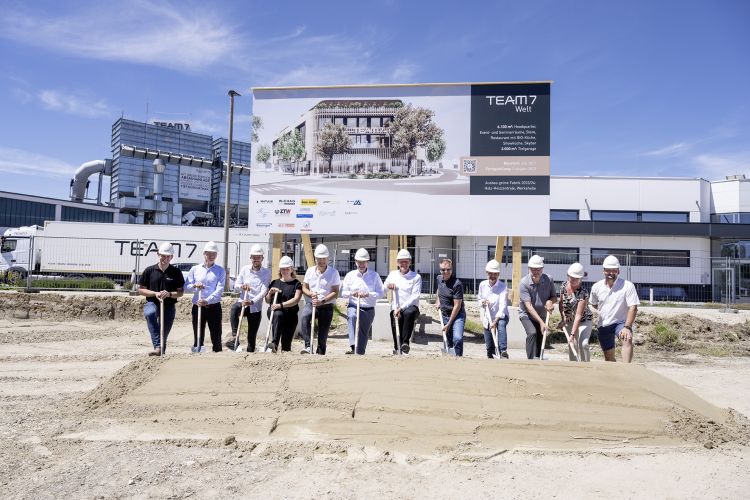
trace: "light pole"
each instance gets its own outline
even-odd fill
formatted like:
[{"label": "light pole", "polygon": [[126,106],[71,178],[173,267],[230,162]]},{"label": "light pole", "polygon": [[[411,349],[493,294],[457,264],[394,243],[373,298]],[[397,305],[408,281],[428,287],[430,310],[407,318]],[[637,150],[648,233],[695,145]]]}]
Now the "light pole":
[{"label": "light pole", "polygon": [[231,89],[228,93],[230,100],[229,132],[228,143],[227,164],[225,194],[224,221],[224,247],[223,262],[226,273],[225,291],[229,289],[230,283],[230,275],[228,265],[229,237],[229,224],[230,202],[231,173],[232,155],[233,127],[234,97],[242,95]]}]

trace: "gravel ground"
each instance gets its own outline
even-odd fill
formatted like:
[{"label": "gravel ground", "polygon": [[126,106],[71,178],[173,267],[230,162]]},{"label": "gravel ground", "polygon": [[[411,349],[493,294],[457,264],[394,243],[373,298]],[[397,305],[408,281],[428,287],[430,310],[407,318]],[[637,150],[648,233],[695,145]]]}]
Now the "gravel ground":
[{"label": "gravel ground", "polygon": [[[364,498],[377,496],[412,498],[498,497],[629,498],[745,498],[750,485],[749,448],[733,441],[710,448],[688,443],[678,447],[615,447],[604,450],[543,450],[530,447],[512,448],[495,455],[456,454],[415,459],[407,455],[388,453],[373,447],[343,442],[290,441],[274,447],[243,442],[203,441],[95,440],[60,438],[78,428],[89,415],[85,396],[128,364],[142,359],[150,347],[144,321],[137,318],[107,319],[78,314],[69,319],[31,315],[26,319],[16,318],[6,309],[0,324],[0,489],[4,498],[114,497],[285,498]],[[684,386],[718,407],[731,408],[750,417],[750,393],[745,382],[750,374],[750,358],[733,356],[716,358],[689,353],[636,350],[636,361]],[[188,323],[179,320],[170,338],[173,351],[188,352],[192,336]],[[415,343],[412,356],[430,356],[439,351],[438,336],[429,335]],[[340,333],[331,340],[330,353],[341,357],[348,341]],[[466,345],[467,357],[483,359],[483,343],[471,339]],[[390,350],[388,343],[376,342],[367,351],[372,355],[387,355]],[[550,359],[567,360],[566,351],[559,344],[549,351]],[[653,314],[673,315],[674,309],[654,308]],[[716,310],[705,311],[705,318],[719,322]],[[511,350],[511,358],[522,359],[522,350]],[[597,415],[581,414],[580,418],[595,421]],[[692,315],[704,315],[704,311],[689,310]],[[214,356],[235,356],[230,352]]]}]

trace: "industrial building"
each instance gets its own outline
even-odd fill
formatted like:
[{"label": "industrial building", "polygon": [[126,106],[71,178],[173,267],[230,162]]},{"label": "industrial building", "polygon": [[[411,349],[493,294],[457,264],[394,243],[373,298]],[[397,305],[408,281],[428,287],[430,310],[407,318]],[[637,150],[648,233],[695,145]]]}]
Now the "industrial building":
[{"label": "industrial building", "polygon": [[[126,217],[123,222],[155,224],[182,224],[223,225],[226,167],[228,156],[228,140],[194,132],[185,124],[166,122],[147,123],[121,118],[112,125],[112,158],[87,162],[77,170],[71,183],[71,200],[78,201],[89,199],[115,208]],[[249,143],[233,140],[231,189],[230,226],[246,226],[248,218],[249,174],[251,147]],[[98,187],[96,198],[87,196],[89,179],[93,175],[98,175]],[[106,199],[102,192],[102,176],[111,176],[109,195]]]},{"label": "industrial building", "polygon": [[[567,267],[574,262],[581,262],[588,273],[584,281],[590,284],[601,278],[601,262],[606,255],[615,254],[620,258],[624,276],[636,283],[644,299],[654,294],[656,299],[705,301],[750,300],[750,181],[743,175],[712,182],[698,178],[553,176],[551,180],[550,237],[523,238],[523,264],[534,252],[545,257],[545,272],[560,282],[565,280]],[[495,257],[496,241],[492,221],[508,217],[523,217],[522,213],[466,214],[467,218],[481,216],[487,219],[487,236],[409,236],[406,241],[414,259],[414,269],[423,275],[424,292],[434,291],[434,280],[440,258],[453,258],[455,272],[469,291],[475,290],[484,275],[486,261]],[[325,242],[336,254],[335,264],[341,273],[354,268],[353,255],[356,248],[365,247],[370,252],[372,265],[382,277],[388,274],[388,236],[331,236],[313,237],[313,243]],[[511,279],[511,253],[508,247],[504,253],[503,279]],[[394,234],[399,226],[394,221]]]}]

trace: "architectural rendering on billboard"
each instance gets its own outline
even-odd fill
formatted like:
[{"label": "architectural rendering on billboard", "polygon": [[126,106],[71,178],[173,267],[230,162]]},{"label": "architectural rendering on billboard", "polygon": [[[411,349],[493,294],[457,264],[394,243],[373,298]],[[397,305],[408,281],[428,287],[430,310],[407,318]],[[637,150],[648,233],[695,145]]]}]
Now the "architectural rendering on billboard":
[{"label": "architectural rendering on billboard", "polygon": [[480,83],[322,87],[253,88],[257,140],[252,161],[249,226],[253,231],[329,234],[496,235],[549,236],[550,136],[550,82],[528,83]]}]

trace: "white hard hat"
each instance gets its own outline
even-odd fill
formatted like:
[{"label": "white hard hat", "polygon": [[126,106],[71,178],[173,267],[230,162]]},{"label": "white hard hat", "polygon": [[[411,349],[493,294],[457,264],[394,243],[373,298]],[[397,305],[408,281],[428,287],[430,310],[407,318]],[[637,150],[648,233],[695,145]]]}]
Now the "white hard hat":
[{"label": "white hard hat", "polygon": [[203,249],[203,252],[213,252],[218,253],[219,249],[217,243],[213,241],[208,241],[210,242],[206,243]]},{"label": "white hard hat", "polygon": [[317,245],[314,251],[314,257],[317,258],[328,258],[329,256],[329,252],[328,248],[324,245],[322,244],[318,244],[320,245]]},{"label": "white hard hat", "polygon": [[254,244],[251,248],[250,252],[250,256],[262,256],[264,255],[264,251],[261,245],[257,244]]},{"label": "white hard hat", "polygon": [[603,268],[608,269],[619,269],[620,265],[619,260],[613,255],[609,255],[604,259],[603,264]]},{"label": "white hard hat", "polygon": [[174,255],[174,249],[172,244],[168,242],[164,242],[159,246],[158,253],[160,255],[166,255],[170,256]]},{"label": "white hard hat", "polygon": [[363,248],[359,248],[361,249],[358,249],[355,255],[355,260],[358,261],[366,261],[366,262],[370,260],[370,258],[369,254],[367,250]]},{"label": "white hard hat", "polygon": [[580,263],[576,262],[569,266],[567,273],[570,277],[575,278],[579,278],[579,279],[584,277],[584,268]]},{"label": "white hard hat", "polygon": [[397,260],[404,260],[406,259],[411,260],[411,256],[410,252],[406,249],[400,249],[397,255]]},{"label": "white hard hat", "polygon": [[489,261],[486,265],[485,270],[486,272],[495,273],[500,273],[501,271],[501,267],[498,261],[493,259]]},{"label": "white hard hat", "polygon": [[282,256],[279,262],[279,268],[290,268],[294,266],[293,260],[290,257],[286,256]]},{"label": "white hard hat", "polygon": [[528,263],[528,267],[531,268],[543,268],[544,266],[544,260],[541,256],[537,255],[532,255],[529,260]]}]

